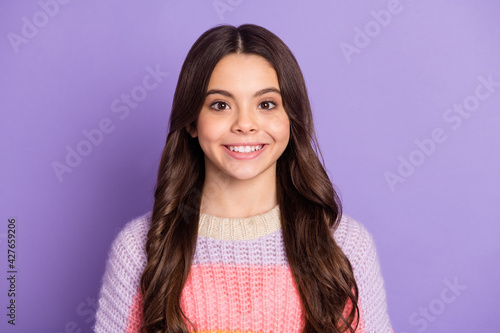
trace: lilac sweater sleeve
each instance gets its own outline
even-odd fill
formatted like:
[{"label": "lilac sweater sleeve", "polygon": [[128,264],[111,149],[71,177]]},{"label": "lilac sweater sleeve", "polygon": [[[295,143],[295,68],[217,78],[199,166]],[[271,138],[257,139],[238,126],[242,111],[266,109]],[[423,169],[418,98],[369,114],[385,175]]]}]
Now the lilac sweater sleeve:
[{"label": "lilac sweater sleeve", "polygon": [[109,252],[105,270],[99,295],[98,306],[94,331],[98,333],[102,333],[106,332],[113,333],[129,332],[131,325],[130,321],[135,317],[130,314],[134,310],[135,300],[139,286],[141,276],[147,261],[144,245],[147,234],[149,223],[148,224],[149,213],[148,213],[128,223],[118,235],[113,242]]},{"label": "lilac sweater sleeve", "polygon": [[343,215],[340,223],[337,229],[334,233],[334,238],[349,259],[353,268],[354,276],[358,286],[359,292],[359,305],[362,321],[358,331],[362,332],[388,333],[393,332],[387,310],[385,287],[379,263],[379,260],[373,238],[363,225],[347,215]]}]

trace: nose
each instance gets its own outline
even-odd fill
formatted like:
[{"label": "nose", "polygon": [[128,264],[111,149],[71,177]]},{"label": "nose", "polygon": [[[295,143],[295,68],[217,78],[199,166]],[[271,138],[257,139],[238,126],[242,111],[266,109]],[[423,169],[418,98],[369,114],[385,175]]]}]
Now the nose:
[{"label": "nose", "polygon": [[258,117],[255,110],[248,106],[244,106],[242,107],[238,107],[235,113],[235,118],[233,126],[233,131],[247,133],[254,132],[258,130]]}]

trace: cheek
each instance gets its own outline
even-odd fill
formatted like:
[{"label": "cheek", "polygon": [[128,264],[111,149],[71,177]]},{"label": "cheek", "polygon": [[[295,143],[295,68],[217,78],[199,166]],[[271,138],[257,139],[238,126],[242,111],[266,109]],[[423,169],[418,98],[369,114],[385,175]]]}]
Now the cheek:
[{"label": "cheek", "polygon": [[220,121],[216,121],[209,119],[205,118],[201,118],[198,124],[198,136],[200,144],[202,147],[206,145],[214,142],[220,140],[221,136],[223,132],[224,125]]},{"label": "cheek", "polygon": [[281,115],[277,116],[270,120],[269,123],[269,127],[273,134],[274,133],[276,139],[287,140],[288,140],[290,133],[290,125],[288,117],[285,113]]}]

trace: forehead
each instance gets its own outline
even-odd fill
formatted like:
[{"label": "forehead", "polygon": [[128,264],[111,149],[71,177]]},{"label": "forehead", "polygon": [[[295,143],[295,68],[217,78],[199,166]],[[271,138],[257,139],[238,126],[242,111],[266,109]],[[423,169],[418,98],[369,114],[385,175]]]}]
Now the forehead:
[{"label": "forehead", "polygon": [[270,86],[279,87],[278,79],[276,72],[270,63],[264,58],[260,56],[251,54],[232,53],[222,58],[217,64],[212,73],[209,84],[209,88],[216,88],[230,90],[245,90],[260,89],[264,86]]}]

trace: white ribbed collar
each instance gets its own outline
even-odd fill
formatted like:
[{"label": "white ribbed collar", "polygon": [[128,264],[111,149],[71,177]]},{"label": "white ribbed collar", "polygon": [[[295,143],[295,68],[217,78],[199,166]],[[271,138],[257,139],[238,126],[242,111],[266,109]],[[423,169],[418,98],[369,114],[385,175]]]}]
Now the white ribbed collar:
[{"label": "white ribbed collar", "polygon": [[224,240],[249,240],[268,235],[280,229],[281,228],[279,204],[275,206],[275,207],[265,213],[244,218],[230,218],[220,217],[203,213],[200,214],[199,227],[198,235]]}]

